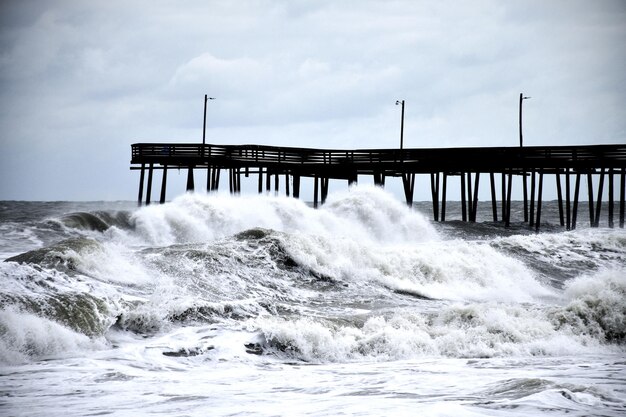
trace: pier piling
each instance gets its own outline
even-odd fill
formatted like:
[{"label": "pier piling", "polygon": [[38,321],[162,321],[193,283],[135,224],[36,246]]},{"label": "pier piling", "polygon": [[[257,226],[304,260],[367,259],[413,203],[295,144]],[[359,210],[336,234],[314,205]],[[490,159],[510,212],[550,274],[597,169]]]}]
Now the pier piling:
[{"label": "pier piling", "polygon": [[149,164],[148,177],[147,191],[146,198],[146,205],[150,205],[151,201],[152,180],[153,174],[154,165],[155,164],[151,163]]},{"label": "pier piling", "polygon": [[580,173],[576,173],[576,179],[575,184],[574,197],[572,213],[572,221],[571,228],[572,230],[576,229],[577,216],[578,208],[579,197],[580,185],[581,174]]},{"label": "pier piling", "polygon": [[194,191],[194,176],[193,169],[194,169],[193,165],[190,165],[188,168],[188,173],[187,180],[186,191]]},{"label": "pier piling", "polygon": [[144,184],[145,168],[145,164],[141,163],[140,174],[139,186],[138,197],[138,206],[141,206],[143,201],[143,192]]},{"label": "pier piling", "polygon": [[602,199],[604,184],[604,177],[605,175],[604,168],[602,168],[600,174],[600,176],[598,188],[598,193],[596,201],[596,210],[595,214],[594,227],[599,227],[600,217],[602,205]]},{"label": "pier piling", "polygon": [[621,180],[620,181],[619,204],[619,227],[624,228],[624,200],[626,196],[626,168],[622,168]]},{"label": "pier piling", "polygon": [[160,204],[164,204],[166,199],[167,176],[167,165],[163,165],[162,176],[162,180],[160,196]]},{"label": "pier piling", "polygon": [[544,174],[543,170],[539,170],[539,180],[537,198],[537,209],[536,230],[538,231],[540,227],[541,219],[542,200],[543,182],[543,178]]},{"label": "pier piling", "polygon": [[492,207],[492,211],[493,221],[496,222],[498,221],[497,210],[496,190],[495,187],[495,176],[494,172],[489,172],[490,178],[491,197]]}]

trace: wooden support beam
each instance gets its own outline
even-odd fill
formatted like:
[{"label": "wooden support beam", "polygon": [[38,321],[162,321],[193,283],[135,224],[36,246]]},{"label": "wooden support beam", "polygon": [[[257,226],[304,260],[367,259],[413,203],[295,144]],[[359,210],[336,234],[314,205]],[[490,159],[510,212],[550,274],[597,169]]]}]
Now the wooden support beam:
[{"label": "wooden support beam", "polygon": [[220,168],[216,168],[215,170],[214,179],[214,190],[218,192],[219,186],[221,173],[221,169]]},{"label": "wooden support beam", "polygon": [[444,172],[443,175],[442,193],[441,202],[441,222],[445,221],[446,208],[447,188],[447,178],[448,176],[446,172]]},{"label": "wooden support beam", "polygon": [[285,174],[285,186],[286,196],[289,197],[290,195],[290,183],[289,174]]},{"label": "wooden support beam", "polygon": [[278,195],[279,191],[279,178],[280,176],[277,172],[274,177],[274,187],[275,195]]},{"label": "wooden support beam", "polygon": [[507,198],[506,199],[506,214],[505,227],[509,227],[510,225],[511,209],[511,202],[512,180],[512,175],[511,171],[509,171],[508,176]]},{"label": "wooden support beam", "polygon": [[373,176],[374,178],[374,182],[375,186],[378,186],[383,187],[384,185],[384,176],[382,172],[374,172]]},{"label": "wooden support beam", "polygon": [[477,213],[478,199],[478,193],[479,185],[480,173],[477,172],[475,175],[474,193],[473,202],[473,209],[472,218],[470,219],[472,222],[476,222]]},{"label": "wooden support beam", "polygon": [[502,200],[502,205],[501,209],[502,213],[502,219],[506,224],[506,208],[507,210],[506,201],[506,174],[503,172],[501,175],[502,185],[501,183],[502,192],[502,196],[501,194]]},{"label": "wooden support beam", "polygon": [[571,230],[574,230],[576,227],[577,218],[578,206],[579,197],[580,185],[581,174],[577,172],[576,174],[576,178],[574,196],[572,215],[572,219]]},{"label": "wooden support beam", "polygon": [[608,174],[609,189],[608,190],[609,197],[608,206],[608,224],[609,228],[614,228],[614,176],[613,169],[609,169]]},{"label": "wooden support beam", "polygon": [[562,193],[561,182],[560,178],[560,174],[558,171],[555,175],[556,184],[557,190],[557,195],[559,214],[560,225],[565,227],[564,216],[563,200]]},{"label": "wooden support beam", "polygon": [[412,208],[413,201],[414,189],[415,177],[415,173],[403,173],[402,176],[403,183],[406,201],[407,205]]},{"label": "wooden support beam", "polygon": [[383,182],[383,176],[382,172],[374,172],[374,185],[381,187],[384,185]]},{"label": "wooden support beam", "polygon": [[329,178],[327,177],[322,177],[321,180],[321,205],[325,204],[328,193]]},{"label": "wooden support beam", "polygon": [[193,165],[189,165],[188,170],[187,182],[186,187],[186,191],[194,191],[194,182],[193,169]]},{"label": "wooden support beam", "polygon": [[468,217],[468,221],[472,221],[473,202],[472,193],[472,179],[471,172],[467,172],[467,200]]},{"label": "wooden support beam", "polygon": [[524,222],[527,223],[528,221],[528,198],[527,175],[526,171],[522,171],[523,195],[523,204],[524,218]]},{"label": "wooden support beam", "polygon": [[536,178],[536,174],[535,169],[531,170],[531,184],[530,201],[529,222],[529,226],[533,228],[535,221],[535,210]]},{"label": "wooden support beam", "polygon": [[147,188],[146,201],[146,205],[150,205],[151,199],[152,182],[153,172],[153,163],[149,163],[148,178]]},{"label": "wooden support beam", "polygon": [[539,181],[537,199],[537,211],[536,230],[539,231],[541,222],[541,214],[542,202],[543,180],[543,176],[544,174],[542,168],[539,173]]},{"label": "wooden support beam", "polygon": [[236,193],[239,194],[240,194],[241,190],[241,168],[238,167],[236,170]]},{"label": "wooden support beam", "polygon": [[300,195],[300,178],[301,178],[299,174],[294,174],[293,177],[293,197],[299,199]]},{"label": "wooden support beam", "polygon": [[566,216],[565,214],[566,220],[566,230],[571,230],[571,214],[570,181],[570,169],[566,167],[565,172],[565,179],[566,197],[565,206]]},{"label": "wooden support beam", "polygon": [[467,212],[466,195],[465,174],[466,173],[461,173],[460,175],[461,189],[461,209],[462,221],[465,222],[467,221]]},{"label": "wooden support beam", "polygon": [[314,178],[314,208],[318,208],[318,204],[319,184],[319,177],[316,175]]},{"label": "wooden support beam", "polygon": [[436,182],[435,193],[436,194],[434,212],[436,216],[436,221],[439,221],[439,204],[440,184],[440,174],[438,171],[435,176],[435,184]]},{"label": "wooden support beam", "polygon": [[624,228],[624,206],[626,206],[626,202],[624,200],[626,197],[626,168],[622,168],[622,173],[621,175],[619,197],[619,227]]},{"label": "wooden support beam", "polygon": [[490,177],[491,198],[492,206],[492,211],[493,221],[496,222],[498,221],[497,210],[497,202],[495,184],[495,174],[492,172],[489,173]]},{"label": "wooden support beam", "polygon": [[588,172],[587,176],[588,192],[589,214],[590,220],[590,227],[594,227],[595,225],[594,205],[593,186],[592,174]]},{"label": "wooden support beam", "polygon": [[162,180],[160,198],[160,204],[164,204],[165,202],[166,197],[167,177],[167,164],[163,166],[162,176]]},{"label": "wooden support beam", "polygon": [[602,206],[602,199],[604,184],[605,169],[603,168],[602,167],[600,174],[600,175],[597,198],[596,203],[596,209],[594,226],[599,228],[600,214]]},{"label": "wooden support beam", "polygon": [[263,191],[263,167],[259,167],[258,180],[258,192],[260,195]]},{"label": "wooden support beam", "polygon": [[138,201],[138,206],[142,206],[143,194],[144,183],[145,169],[145,164],[141,164],[140,178],[139,182]]},{"label": "wooden support beam", "polygon": [[430,173],[431,187],[431,192],[433,211],[433,218],[435,222],[439,221],[439,173]]}]

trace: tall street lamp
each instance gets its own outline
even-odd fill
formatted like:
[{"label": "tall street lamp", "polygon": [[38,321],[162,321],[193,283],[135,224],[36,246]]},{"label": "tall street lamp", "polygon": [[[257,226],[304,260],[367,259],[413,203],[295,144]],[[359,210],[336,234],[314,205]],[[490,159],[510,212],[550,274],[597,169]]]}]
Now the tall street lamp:
[{"label": "tall street lamp", "polygon": [[519,129],[520,147],[523,147],[523,143],[522,124],[522,104],[523,100],[532,98],[530,97],[524,96],[523,93],[520,93],[519,104]]},{"label": "tall street lamp", "polygon": [[206,117],[207,101],[210,100],[215,100],[215,98],[211,97],[207,97],[209,96],[205,94],[204,99],[204,110],[203,129],[203,149],[205,144],[206,130]]},{"label": "tall street lamp", "polygon": [[400,106],[400,103],[402,107],[401,118],[401,123],[400,142],[400,149],[403,149],[403,140],[404,120],[404,114],[405,104],[405,100],[397,100],[395,104]]}]

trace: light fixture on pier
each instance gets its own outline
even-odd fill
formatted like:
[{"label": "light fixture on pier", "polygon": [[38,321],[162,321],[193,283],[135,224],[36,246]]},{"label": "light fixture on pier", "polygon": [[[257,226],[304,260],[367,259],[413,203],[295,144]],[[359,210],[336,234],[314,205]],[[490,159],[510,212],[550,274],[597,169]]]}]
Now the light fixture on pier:
[{"label": "light fixture on pier", "polygon": [[204,101],[204,109],[203,128],[203,145],[205,145],[206,129],[206,117],[207,101],[210,100],[215,100],[215,98],[213,97],[207,97],[209,96],[205,94]]},{"label": "light fixture on pier", "polygon": [[523,93],[520,93],[519,106],[519,129],[520,147],[523,147],[523,143],[522,124],[522,104],[523,100],[532,98],[528,96],[524,96]]},{"label": "light fixture on pier", "polygon": [[401,119],[401,123],[400,142],[400,149],[403,149],[403,140],[404,120],[404,112],[405,100],[396,100],[396,105],[400,105],[402,106]]}]

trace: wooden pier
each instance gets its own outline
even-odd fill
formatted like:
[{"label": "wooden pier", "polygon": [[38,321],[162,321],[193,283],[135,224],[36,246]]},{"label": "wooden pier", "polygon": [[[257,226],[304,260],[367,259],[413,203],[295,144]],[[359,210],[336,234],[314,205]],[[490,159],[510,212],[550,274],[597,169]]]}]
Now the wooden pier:
[{"label": "wooden pier", "polygon": [[[462,220],[475,223],[481,175],[487,176],[490,184],[493,221],[502,221],[507,227],[511,220],[511,192],[515,181],[521,184],[524,203],[523,220],[538,229],[541,223],[543,186],[546,175],[554,177],[556,184],[560,223],[569,230],[576,228],[582,176],[586,178],[590,226],[597,227],[600,222],[605,184],[608,183],[607,215],[609,227],[614,227],[615,208],[614,183],[619,180],[619,227],[624,228],[626,164],[626,145],[559,146],[539,147],[435,148],[338,150],[250,145],[230,145],[159,143],[140,143],[132,145],[131,169],[140,171],[138,204],[150,204],[152,196],[153,171],[162,170],[162,177],[159,202],[165,203],[168,169],[187,169],[187,192],[196,189],[195,174],[206,171],[206,191],[218,190],[222,171],[227,172],[230,192],[235,194],[241,191],[241,176],[258,175],[258,192],[270,191],[273,183],[275,192],[279,192],[280,178],[284,178],[285,195],[299,198],[301,178],[312,178],[314,182],[313,203],[315,207],[326,202],[329,180],[343,180],[351,184],[356,183],[359,176],[368,175],[373,177],[375,185],[384,186],[387,177],[401,177],[407,204],[412,206],[416,175],[429,175],[434,221],[446,221],[447,183],[452,176],[460,179]],[[497,205],[496,175],[501,176],[500,214]],[[594,191],[594,178],[598,180]]]}]

